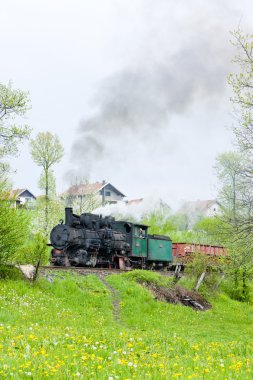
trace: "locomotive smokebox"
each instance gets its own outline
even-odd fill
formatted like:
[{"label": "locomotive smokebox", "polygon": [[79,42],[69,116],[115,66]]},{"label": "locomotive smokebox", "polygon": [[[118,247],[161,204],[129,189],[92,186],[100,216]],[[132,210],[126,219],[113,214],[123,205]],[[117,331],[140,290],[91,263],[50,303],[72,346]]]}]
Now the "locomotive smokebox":
[{"label": "locomotive smokebox", "polygon": [[60,250],[64,249],[68,246],[70,237],[70,229],[67,225],[61,224],[59,224],[52,229],[50,236],[51,243],[53,247]]}]

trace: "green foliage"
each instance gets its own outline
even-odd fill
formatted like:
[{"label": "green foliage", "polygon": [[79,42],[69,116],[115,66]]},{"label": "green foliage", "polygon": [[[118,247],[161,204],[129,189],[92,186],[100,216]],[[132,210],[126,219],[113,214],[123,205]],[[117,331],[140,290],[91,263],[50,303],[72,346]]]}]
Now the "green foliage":
[{"label": "green foliage", "polygon": [[[4,156],[17,153],[18,148],[17,147],[18,143],[22,140],[29,137],[30,133],[30,127],[26,125],[22,126],[17,125],[12,121],[17,117],[24,116],[30,108],[30,101],[28,97],[28,93],[20,90],[13,90],[11,84],[7,86],[0,83],[0,158],[4,157]],[[2,161],[1,166],[5,165]]]},{"label": "green foliage", "polygon": [[[189,217],[185,214],[178,214],[172,215],[166,210],[161,209],[157,209],[143,216],[141,223],[149,225],[149,233],[154,234],[158,234],[168,236],[172,239],[173,242],[182,242],[202,244],[209,244],[210,238],[204,233],[197,228],[192,230],[187,230],[190,226],[190,221]],[[199,216],[197,219],[201,220],[204,218]]]},{"label": "green foliage", "polygon": [[149,233],[152,234],[168,235],[170,231],[175,231],[177,226],[173,225],[173,224],[169,218],[170,213],[169,215],[168,211],[160,208],[160,209],[153,210],[153,211],[144,215],[141,221],[141,223],[145,224],[149,226]]},{"label": "green foliage", "polygon": [[39,187],[44,193],[45,195],[46,189],[47,184],[48,186],[48,196],[51,200],[52,199],[56,198],[56,181],[53,170],[49,170],[48,173],[48,180],[47,178],[48,183],[46,183],[46,179],[45,172],[42,172],[39,179]]},{"label": "green foliage", "polygon": [[40,205],[44,204],[44,235],[48,237],[50,230],[50,220],[52,217],[51,210],[56,205],[52,201],[52,194],[55,195],[55,182],[52,170],[49,170],[52,166],[60,161],[64,154],[64,150],[57,135],[53,135],[49,132],[42,132],[44,133],[39,133],[35,139],[31,140],[30,144],[31,148],[31,154],[34,161],[37,165],[43,167],[43,173],[40,180],[40,186],[43,186],[45,190],[44,202],[41,202]]},{"label": "green foliage", "polygon": [[7,265],[1,264],[0,267],[0,279],[9,280],[22,280],[22,275],[20,271],[15,267],[11,265]]},{"label": "green foliage", "polygon": [[239,120],[239,126],[235,130],[236,138],[241,150],[249,155],[252,161],[249,163],[251,174],[252,172],[253,135],[253,119],[252,115],[253,99],[253,44],[253,35],[245,34],[238,28],[237,30],[231,33],[233,38],[232,43],[235,46],[237,53],[234,58],[234,62],[237,66],[236,73],[231,73],[228,78],[228,82],[232,88],[233,92],[233,96],[231,100],[234,106],[238,122]]},{"label": "green foliage", "polygon": [[223,246],[227,244],[230,234],[231,230],[229,225],[220,217],[216,216],[217,217],[208,217],[204,218],[200,221],[194,226],[194,230],[198,235],[202,237],[201,240],[204,244]]},{"label": "green foliage", "polygon": [[171,286],[173,283],[173,278],[171,278],[164,276],[164,277],[157,273],[152,272],[152,271],[139,270],[135,270],[124,274],[122,276],[127,278],[128,280],[132,280],[138,283],[142,283],[153,284],[161,286]]},{"label": "green foliage", "polygon": [[29,233],[30,218],[26,210],[20,209],[15,209],[12,202],[8,200],[8,195],[1,192],[0,199],[0,262],[12,262],[14,256],[17,249],[22,246],[24,241],[26,240]]},{"label": "green foliage", "polygon": [[[234,278],[227,277],[222,283],[221,286],[222,291],[226,293],[230,298],[241,302],[245,302],[250,303],[252,304],[253,300],[253,289],[252,282],[248,281],[245,287],[242,284],[242,282],[238,281],[235,283]],[[243,275],[242,270],[240,270],[236,272],[238,273],[234,273],[234,276],[237,276],[239,281],[239,277]]]},{"label": "green foliage", "polygon": [[171,222],[172,222],[175,227],[176,225],[177,231],[185,231],[189,230],[190,225],[191,223],[189,215],[187,215],[182,213],[178,213],[171,216]]},{"label": "green foliage", "polygon": [[18,264],[31,264],[36,265],[39,259],[41,265],[45,265],[48,264],[49,257],[50,253],[50,248],[46,245],[47,241],[43,235],[39,233],[36,233],[33,237],[28,240],[22,247],[18,248],[14,256],[14,262]]},{"label": "green foliage", "polygon": [[30,141],[31,149],[31,154],[34,161],[37,165],[42,167],[45,173],[47,173],[51,166],[55,164],[60,161],[64,154],[64,150],[62,146],[59,138],[57,135],[53,135],[49,132],[40,132],[36,138]]},{"label": "green foliage", "polygon": [[[46,201],[44,196],[42,197],[38,197],[36,201],[31,220],[31,229],[33,233],[38,233],[42,234],[46,239],[47,237],[45,234],[45,213]],[[49,233],[54,226],[58,224],[60,219],[64,219],[64,205],[62,201],[56,198],[51,199],[47,202],[48,216],[48,220],[47,229]]]}]

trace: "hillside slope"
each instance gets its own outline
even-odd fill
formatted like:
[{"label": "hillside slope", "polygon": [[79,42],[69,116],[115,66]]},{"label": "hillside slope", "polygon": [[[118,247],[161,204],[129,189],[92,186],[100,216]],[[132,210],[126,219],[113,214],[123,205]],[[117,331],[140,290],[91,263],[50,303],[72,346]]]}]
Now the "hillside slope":
[{"label": "hillside slope", "polygon": [[94,276],[79,276],[72,274],[59,273],[46,278],[40,278],[34,285],[20,280],[0,280],[0,378],[21,379],[43,379],[47,378],[58,379],[149,379],[252,379],[253,349],[253,307],[233,301],[223,295],[219,295],[216,300],[212,300],[213,309],[203,312],[197,312],[187,307],[159,302],[148,291],[135,281],[131,274],[107,277],[104,282]]}]

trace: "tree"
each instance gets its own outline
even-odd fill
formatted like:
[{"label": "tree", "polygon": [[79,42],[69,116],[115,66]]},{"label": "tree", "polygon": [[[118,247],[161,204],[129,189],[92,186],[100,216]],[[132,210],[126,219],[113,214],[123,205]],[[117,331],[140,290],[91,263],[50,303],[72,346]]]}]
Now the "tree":
[{"label": "tree", "polygon": [[230,265],[229,270],[234,282],[233,296],[239,299],[247,299],[247,282],[252,276],[252,270],[253,258],[252,253],[253,211],[253,180],[246,169],[248,162],[244,154],[236,152],[229,152],[221,155],[217,158],[216,169],[220,183],[219,202],[221,203],[223,212],[221,216],[217,219],[218,225],[211,226],[203,223],[199,227],[205,228],[207,233],[214,233],[216,239],[221,241],[230,250]]},{"label": "tree", "polygon": [[29,215],[26,210],[22,209],[18,209],[14,208],[12,203],[9,197],[9,189],[2,183],[0,183],[0,263],[12,262],[17,249],[22,246],[24,242],[27,238],[29,233],[30,220]]},{"label": "tree", "polygon": [[236,138],[241,151],[246,152],[250,160],[250,171],[253,175],[252,169],[253,149],[253,117],[252,113],[253,107],[253,35],[245,34],[239,29],[231,33],[233,38],[232,43],[235,46],[237,53],[233,61],[237,66],[240,72],[230,74],[228,78],[228,82],[231,86],[233,91],[233,96],[230,98],[233,104],[236,117],[238,121],[238,125],[235,129]]},{"label": "tree", "polygon": [[27,125],[20,126],[15,124],[15,117],[25,116],[26,112],[30,109],[30,101],[28,97],[28,93],[20,90],[13,90],[10,83],[8,86],[6,86],[0,83],[0,178],[5,178],[9,170],[9,165],[3,159],[8,155],[15,155],[18,150],[18,143],[25,139],[29,137],[30,133],[30,127]]},{"label": "tree", "polygon": [[52,172],[50,172],[51,167],[55,164],[59,162],[63,156],[64,150],[59,139],[57,135],[53,135],[49,132],[38,133],[37,137],[30,142],[31,148],[31,154],[34,161],[37,165],[42,167],[44,176],[43,180],[45,188],[45,223],[44,227],[45,235],[47,236],[49,232],[49,204],[50,200],[49,196],[50,190],[50,177],[52,180]]},{"label": "tree", "polygon": [[39,187],[45,194],[46,192],[46,188],[48,188],[48,197],[51,199],[56,197],[56,180],[54,174],[55,173],[51,170],[49,170],[48,173],[48,183],[46,180],[45,172],[43,171],[40,176],[39,181]]},{"label": "tree", "polygon": [[222,154],[221,154],[216,158],[216,162],[215,169],[219,180],[221,185],[219,193],[219,199],[223,207],[223,211],[226,212],[227,217],[231,220],[233,219],[235,222],[238,213],[241,206],[240,202],[242,194],[243,187],[245,184],[245,179],[247,178],[245,175],[245,167],[247,163],[245,156],[237,152],[227,152]]},{"label": "tree", "polygon": [[64,206],[63,202],[56,197],[50,198],[46,206],[46,201],[45,196],[41,196],[36,199],[35,207],[32,212],[31,223],[31,232],[34,234],[38,233],[42,235],[47,238],[45,231],[45,209],[47,205],[48,213],[48,220],[47,229],[48,233],[56,224],[58,224],[61,219],[64,219]]},{"label": "tree", "polygon": [[[13,90],[10,83],[8,86],[6,86],[0,83],[0,158],[6,155],[15,154],[17,151],[17,146],[20,141],[24,139],[29,137],[30,133],[30,127],[27,125],[20,126],[15,124],[14,121],[15,117],[21,116],[25,116],[26,112],[30,109],[30,101],[28,97],[28,93],[20,90]],[[13,123],[10,122],[13,120]]]}]

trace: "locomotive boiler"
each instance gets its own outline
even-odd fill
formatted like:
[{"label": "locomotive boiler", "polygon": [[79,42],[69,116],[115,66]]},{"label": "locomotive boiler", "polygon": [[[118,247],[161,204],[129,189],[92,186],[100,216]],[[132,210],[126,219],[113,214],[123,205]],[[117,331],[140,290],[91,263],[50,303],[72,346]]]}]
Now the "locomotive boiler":
[{"label": "locomotive boiler", "polygon": [[126,241],[124,234],[122,232],[114,230],[112,227],[115,222],[114,218],[88,213],[81,214],[80,216],[73,214],[72,208],[65,208],[65,223],[62,221],[52,229],[50,236],[51,244],[53,247],[51,254],[51,261],[54,265],[75,266],[88,266],[92,267],[105,265],[106,266],[117,262],[119,258],[125,258],[129,250],[129,245]]}]

